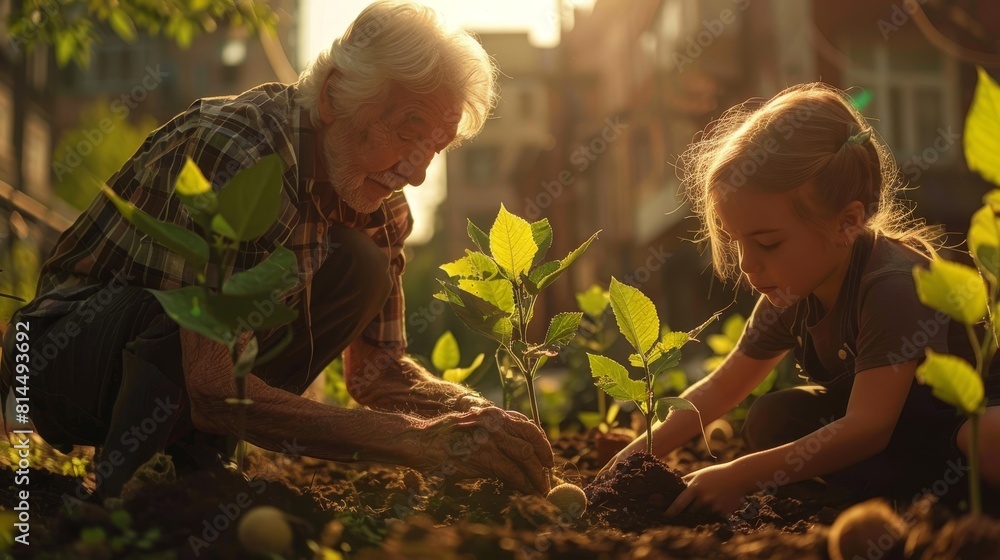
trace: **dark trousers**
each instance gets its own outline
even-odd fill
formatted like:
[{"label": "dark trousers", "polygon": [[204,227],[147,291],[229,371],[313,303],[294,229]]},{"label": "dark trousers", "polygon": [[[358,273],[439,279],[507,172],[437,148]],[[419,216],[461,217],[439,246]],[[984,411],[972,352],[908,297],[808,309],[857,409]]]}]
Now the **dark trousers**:
[{"label": "dark trousers", "polygon": [[[854,465],[821,478],[858,499],[882,495],[908,498],[937,481],[954,478],[952,471],[961,474],[967,464],[955,442],[955,435],[963,420],[954,410],[931,395],[928,387],[914,383],[888,446],[885,450]],[[811,459],[810,446],[814,454],[834,432],[824,426],[845,415],[852,385],[850,381],[828,388],[816,385],[801,386],[766,394],[756,399],[748,411],[742,430],[742,437],[749,451],[754,452],[774,448],[815,433],[815,442],[806,446],[805,454],[787,456],[788,472],[799,470]],[[949,494],[961,498],[968,483],[962,478]]]},{"label": "dark trousers", "polygon": [[[109,285],[76,311],[62,318],[13,318],[30,322],[34,368],[29,381],[33,421],[39,434],[53,446],[89,445],[102,447],[102,459],[112,461],[111,451],[118,450],[127,460],[125,466],[116,469],[116,478],[123,482],[155,452],[181,439],[218,442],[218,437],[199,433],[193,426],[182,366],[178,325],[166,315],[154,296],[140,287]],[[382,309],[391,289],[387,255],[359,230],[337,227],[330,230],[331,253],[312,279],[311,321],[314,353],[311,357],[303,292],[293,328],[293,341],[273,360],[251,372],[272,386],[300,395],[329,363],[338,357]],[[261,354],[278,344],[285,334],[288,326],[257,334]],[[13,328],[5,341],[5,356],[13,343]],[[4,376],[9,380],[9,360],[4,359]]]}]

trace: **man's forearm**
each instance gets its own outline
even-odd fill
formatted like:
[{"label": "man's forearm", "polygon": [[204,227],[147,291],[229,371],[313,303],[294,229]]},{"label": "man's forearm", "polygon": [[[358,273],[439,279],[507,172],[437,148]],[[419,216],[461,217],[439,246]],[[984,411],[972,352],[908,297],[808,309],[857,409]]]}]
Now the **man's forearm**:
[{"label": "man's forearm", "polygon": [[466,410],[471,406],[483,406],[491,404],[471,389],[454,383],[447,382],[433,375],[410,358],[392,359],[385,354],[372,353],[361,359],[349,358],[345,364],[348,389],[354,399],[365,406],[381,410],[406,412],[422,416],[431,416],[458,410]]},{"label": "man's forearm", "polygon": [[[375,461],[414,466],[420,444],[406,439],[417,437],[416,420],[400,414],[392,414],[362,409],[348,409],[322,404],[270,386],[254,375],[246,377],[247,397],[253,401],[246,414],[245,439],[254,445],[274,451],[284,451],[292,441],[303,455],[342,462],[363,461]],[[225,402],[225,396],[199,398],[193,405],[204,428],[219,433],[237,435],[237,408]]]}]

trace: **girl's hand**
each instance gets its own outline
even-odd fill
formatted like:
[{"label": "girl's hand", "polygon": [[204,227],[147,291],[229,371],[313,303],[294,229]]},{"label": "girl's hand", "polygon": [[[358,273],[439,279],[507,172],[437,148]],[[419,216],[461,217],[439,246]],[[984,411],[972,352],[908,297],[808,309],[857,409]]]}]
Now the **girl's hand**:
[{"label": "girl's hand", "polygon": [[598,476],[612,469],[617,464],[622,462],[635,452],[641,451],[645,451],[647,446],[645,434],[642,434],[634,440],[627,446],[616,454],[598,473]]},{"label": "girl's hand", "polygon": [[691,504],[694,503],[719,513],[724,516],[729,516],[738,508],[741,502],[754,486],[754,481],[746,479],[745,475],[731,463],[710,466],[684,476],[683,479],[689,486],[678,496],[665,513],[668,517],[675,516]]}]

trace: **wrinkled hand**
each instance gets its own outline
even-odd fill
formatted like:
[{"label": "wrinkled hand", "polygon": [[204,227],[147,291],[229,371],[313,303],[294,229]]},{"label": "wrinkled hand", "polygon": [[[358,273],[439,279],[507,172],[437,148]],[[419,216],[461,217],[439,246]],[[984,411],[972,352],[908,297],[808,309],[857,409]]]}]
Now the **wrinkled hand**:
[{"label": "wrinkled hand", "polygon": [[546,494],[550,488],[548,476],[544,469],[553,467],[553,454],[549,443],[542,431],[521,414],[492,407],[473,408],[466,412],[448,414],[425,420],[420,427],[418,456],[413,466],[427,470],[438,470],[442,474],[459,478],[496,477],[520,492]]},{"label": "wrinkled hand", "polygon": [[683,480],[688,484],[687,488],[681,493],[665,513],[668,516],[675,516],[693,503],[699,507],[712,510],[727,517],[736,511],[742,501],[753,488],[753,482],[747,480],[739,470],[733,467],[733,463],[725,463],[704,468],[684,476]]}]

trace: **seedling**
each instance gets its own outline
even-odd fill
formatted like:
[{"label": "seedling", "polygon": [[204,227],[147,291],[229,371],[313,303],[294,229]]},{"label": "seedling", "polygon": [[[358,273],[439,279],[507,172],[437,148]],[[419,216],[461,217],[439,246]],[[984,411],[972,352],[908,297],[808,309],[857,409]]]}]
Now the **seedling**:
[{"label": "seedling", "polygon": [[681,357],[680,350],[689,341],[694,340],[706,326],[717,318],[717,314],[691,332],[667,332],[660,338],[660,324],[655,305],[638,289],[619,282],[612,276],[610,288],[611,305],[620,331],[636,352],[628,357],[631,366],[643,368],[644,376],[642,381],[631,379],[626,367],[614,360],[603,356],[588,353],[592,373],[597,385],[615,399],[634,402],[642,413],[646,422],[647,451],[652,455],[652,439],[651,430],[654,413],[658,420],[663,421],[671,409],[683,409],[694,410],[698,415],[707,447],[711,455],[699,410],[689,401],[679,397],[666,397],[655,401],[654,390],[654,378],[663,372],[678,365]]},{"label": "seedling", "polygon": [[[253,402],[246,398],[245,379],[252,369],[273,359],[291,340],[292,332],[290,326],[281,342],[265,355],[258,356],[257,338],[253,335],[240,354],[236,342],[243,331],[275,328],[292,322],[298,316],[296,311],[275,301],[298,284],[297,262],[294,253],[277,244],[268,257],[254,268],[232,274],[240,243],[255,240],[267,231],[278,217],[283,166],[278,154],[272,154],[236,174],[217,194],[193,161],[188,158],[175,184],[174,192],[204,236],[174,224],[157,220],[120,197],[106,185],[101,186],[102,191],[130,223],[166,249],[180,256],[197,271],[196,285],[169,290],[146,289],[155,296],[167,314],[180,325],[227,346],[234,368],[237,395],[226,402],[238,407],[237,466],[242,473],[245,453],[246,408]],[[207,281],[209,270],[215,271],[213,283]],[[261,312],[261,302],[267,302],[268,313]]]},{"label": "seedling", "polygon": [[534,377],[548,358],[555,355],[571,341],[580,324],[582,313],[561,313],[552,318],[543,342],[531,343],[526,337],[539,293],[554,282],[589,246],[599,232],[592,236],[564,259],[542,263],[552,241],[552,230],[546,218],[532,224],[508,212],[503,204],[488,235],[469,220],[468,234],[479,251],[466,250],[466,256],[440,267],[450,276],[449,281],[440,281],[444,289],[434,297],[447,302],[463,322],[473,330],[498,342],[499,346],[495,355],[505,392],[509,390],[504,378],[503,357],[507,357],[525,379],[534,423],[541,428],[534,388]]},{"label": "seedling", "polygon": [[[918,380],[931,386],[934,396],[955,407],[969,418],[971,430],[969,448],[969,489],[972,514],[981,514],[980,479],[979,418],[987,410],[983,379],[997,350],[1000,329],[998,293],[1000,289],[1000,189],[993,189],[983,197],[984,206],[972,215],[967,241],[976,268],[938,258],[932,261],[928,270],[918,266],[913,269],[918,296],[925,305],[948,314],[952,319],[965,325],[970,342],[975,350],[975,367],[960,357],[932,352],[930,348],[925,349],[927,358],[916,370]],[[1000,185],[1000,164],[991,145],[997,141],[1000,119],[996,112],[996,100],[1000,98],[1000,87],[980,67],[978,84],[966,122],[965,153],[969,167],[996,185]],[[973,326],[984,321],[986,327],[981,341]]]}]

